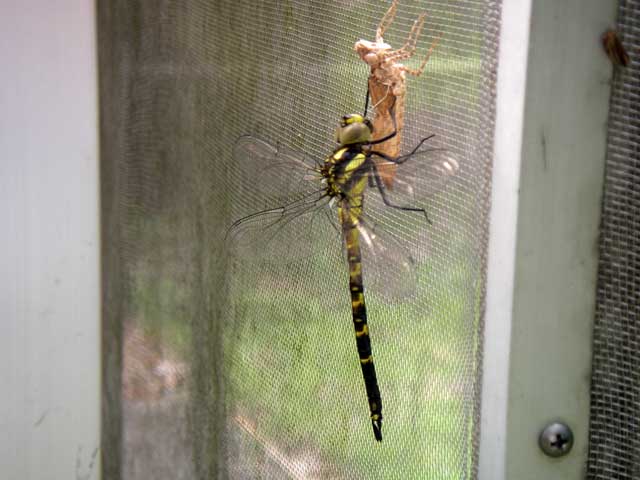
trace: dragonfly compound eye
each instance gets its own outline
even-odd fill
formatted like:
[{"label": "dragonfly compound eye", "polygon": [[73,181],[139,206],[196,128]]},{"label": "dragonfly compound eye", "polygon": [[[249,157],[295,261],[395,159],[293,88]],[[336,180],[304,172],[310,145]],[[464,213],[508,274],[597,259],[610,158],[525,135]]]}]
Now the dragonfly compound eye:
[{"label": "dragonfly compound eye", "polygon": [[364,124],[368,127],[371,133],[373,133],[374,129],[374,127],[371,121],[367,118],[364,119]]},{"label": "dragonfly compound eye", "polygon": [[340,144],[347,145],[370,142],[371,138],[371,130],[367,124],[363,122],[352,123],[354,122],[341,126],[337,131],[337,139]]}]

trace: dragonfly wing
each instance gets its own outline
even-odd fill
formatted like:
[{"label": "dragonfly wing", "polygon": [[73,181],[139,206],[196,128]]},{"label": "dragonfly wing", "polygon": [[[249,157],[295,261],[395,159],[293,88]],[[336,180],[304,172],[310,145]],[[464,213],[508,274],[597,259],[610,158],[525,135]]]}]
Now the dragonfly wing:
[{"label": "dragonfly wing", "polygon": [[459,164],[447,149],[425,148],[400,159],[392,186],[388,187],[377,178],[376,170],[372,169],[368,174],[370,187],[364,200],[363,208],[364,212],[360,226],[361,240],[363,255],[365,282],[377,292],[389,300],[406,298],[414,295],[417,287],[417,264],[424,261],[425,254],[429,248],[429,222],[425,217],[428,213],[429,202],[435,194],[443,188],[459,169]]},{"label": "dragonfly wing", "polygon": [[233,214],[240,213],[246,214],[276,206],[283,206],[314,190],[319,190],[320,186],[312,180],[321,178],[315,166],[306,156],[273,145],[268,142],[248,135],[239,138],[236,142],[233,149],[233,161],[231,165],[231,179],[236,211],[232,211]]},{"label": "dragonfly wing", "polygon": [[[268,257],[276,259],[282,256],[291,258],[296,255],[303,255],[311,243],[315,225],[325,220],[322,212],[328,201],[316,166],[301,154],[277,147],[263,140],[250,136],[239,137],[234,147],[230,176],[232,193],[231,214],[234,221],[226,235],[227,250],[232,254],[247,258]],[[292,244],[298,245],[296,249],[291,248]]]},{"label": "dragonfly wing", "polygon": [[416,261],[404,242],[387,226],[375,221],[369,215],[362,215],[358,222],[358,229],[361,247],[363,263],[363,275],[365,286],[388,300],[400,300],[412,297],[415,293],[417,284]]},{"label": "dragonfly wing", "polygon": [[[395,206],[408,207],[422,207],[427,204],[432,196],[443,189],[446,184],[455,176],[459,169],[459,163],[451,152],[445,149],[426,147],[412,154],[400,158],[402,163],[398,164],[392,186],[388,186],[381,182],[377,182],[375,178],[370,182],[374,190],[383,189],[388,202]],[[369,175],[376,176],[376,170],[372,170]]]},{"label": "dragonfly wing", "polygon": [[254,258],[265,256],[282,257],[292,257],[303,254],[304,250],[310,247],[318,224],[327,222],[322,213],[327,203],[323,198],[311,197],[304,200],[257,212],[241,218],[234,223],[227,233],[227,242],[228,249],[243,257]]}]

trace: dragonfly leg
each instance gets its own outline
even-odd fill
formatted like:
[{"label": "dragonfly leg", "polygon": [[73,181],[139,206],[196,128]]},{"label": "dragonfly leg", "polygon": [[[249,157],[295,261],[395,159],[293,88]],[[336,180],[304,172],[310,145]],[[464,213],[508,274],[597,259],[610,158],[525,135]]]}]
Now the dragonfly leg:
[{"label": "dragonfly leg", "polygon": [[382,143],[396,136],[398,132],[397,127],[395,115],[395,108],[396,98],[394,95],[393,101],[393,105],[389,109],[393,125],[393,131],[392,133],[374,141],[364,143],[364,145],[371,146],[369,145],[374,145]]},{"label": "dragonfly leg", "polygon": [[386,194],[385,186],[380,177],[375,165],[372,165],[376,185],[385,205],[389,206],[389,207],[405,211],[409,211],[420,212],[424,215],[427,222],[431,225],[432,223],[427,214],[426,209],[418,207],[402,206],[394,204],[389,200]]},{"label": "dragonfly leg", "polygon": [[[396,164],[400,164],[403,163],[416,153],[418,153],[419,148],[427,141],[436,136],[433,134],[422,139],[416,146],[412,151],[407,154],[396,157],[392,157],[381,152],[372,151],[368,154],[378,156],[389,162]],[[424,151],[437,151],[441,149],[430,149]]]},{"label": "dragonfly leg", "polygon": [[376,43],[382,43],[384,34],[391,24],[395,18],[398,4],[398,0],[393,0],[392,4],[383,17],[380,22],[376,32]]},{"label": "dragonfly leg", "polygon": [[368,112],[370,93],[369,83],[367,80],[367,87],[365,103],[364,111],[363,116],[366,117],[367,117],[367,110]]},{"label": "dragonfly leg", "polygon": [[435,49],[442,37],[441,33],[434,41],[419,67],[416,69],[412,69],[405,67],[404,71],[414,76],[420,76],[423,72],[430,57],[434,49]]},{"label": "dragonfly leg", "polygon": [[387,58],[397,59],[404,58],[410,58],[415,53],[418,39],[421,33],[426,17],[426,13],[422,13],[414,23],[412,28],[403,46],[399,49],[391,53]]}]

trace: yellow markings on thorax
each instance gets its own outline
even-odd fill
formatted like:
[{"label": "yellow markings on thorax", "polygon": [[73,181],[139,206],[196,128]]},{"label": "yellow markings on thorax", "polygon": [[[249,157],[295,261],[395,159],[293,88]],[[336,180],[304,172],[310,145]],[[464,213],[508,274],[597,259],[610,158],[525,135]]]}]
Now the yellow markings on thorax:
[{"label": "yellow markings on thorax", "polygon": [[359,153],[353,157],[346,166],[345,169],[345,174],[347,174],[351,173],[356,170],[365,162],[366,158],[364,154],[360,153]]},{"label": "yellow markings on thorax", "polygon": [[361,364],[366,364],[373,363],[373,357],[371,355],[366,358],[362,359],[360,359]]},{"label": "yellow markings on thorax", "polygon": [[349,147],[343,147],[338,150],[330,157],[329,162],[334,165],[344,161],[347,162],[340,174],[334,177],[335,182],[341,185],[345,185],[351,178],[354,172],[358,170],[366,161],[366,156],[362,153],[356,153],[352,158],[347,161],[344,157],[349,151]]},{"label": "yellow markings on thorax", "polygon": [[346,146],[345,148],[340,149],[333,154],[332,159],[334,160],[333,164],[334,163],[341,160],[342,156],[344,155],[347,150]]},{"label": "yellow markings on thorax", "polygon": [[362,210],[363,195],[365,190],[367,186],[367,177],[363,176],[354,182],[350,185],[349,194],[352,214],[354,217],[354,225],[357,225],[357,217],[361,214]]}]

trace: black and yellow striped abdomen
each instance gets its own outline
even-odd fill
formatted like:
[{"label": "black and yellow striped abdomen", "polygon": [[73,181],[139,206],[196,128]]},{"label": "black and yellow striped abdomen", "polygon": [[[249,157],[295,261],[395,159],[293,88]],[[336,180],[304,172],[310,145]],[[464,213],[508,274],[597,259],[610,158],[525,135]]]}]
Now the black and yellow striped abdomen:
[{"label": "black and yellow striped abdomen", "polygon": [[328,191],[338,199],[338,212],[346,248],[349,271],[349,285],[353,320],[357,347],[369,405],[372,424],[376,440],[381,441],[382,405],[373,359],[367,319],[362,271],[362,260],[359,231],[358,227],[362,213],[364,191],[367,185],[368,178],[365,174],[367,169],[366,156],[358,147],[346,147],[336,151],[326,162]]}]

